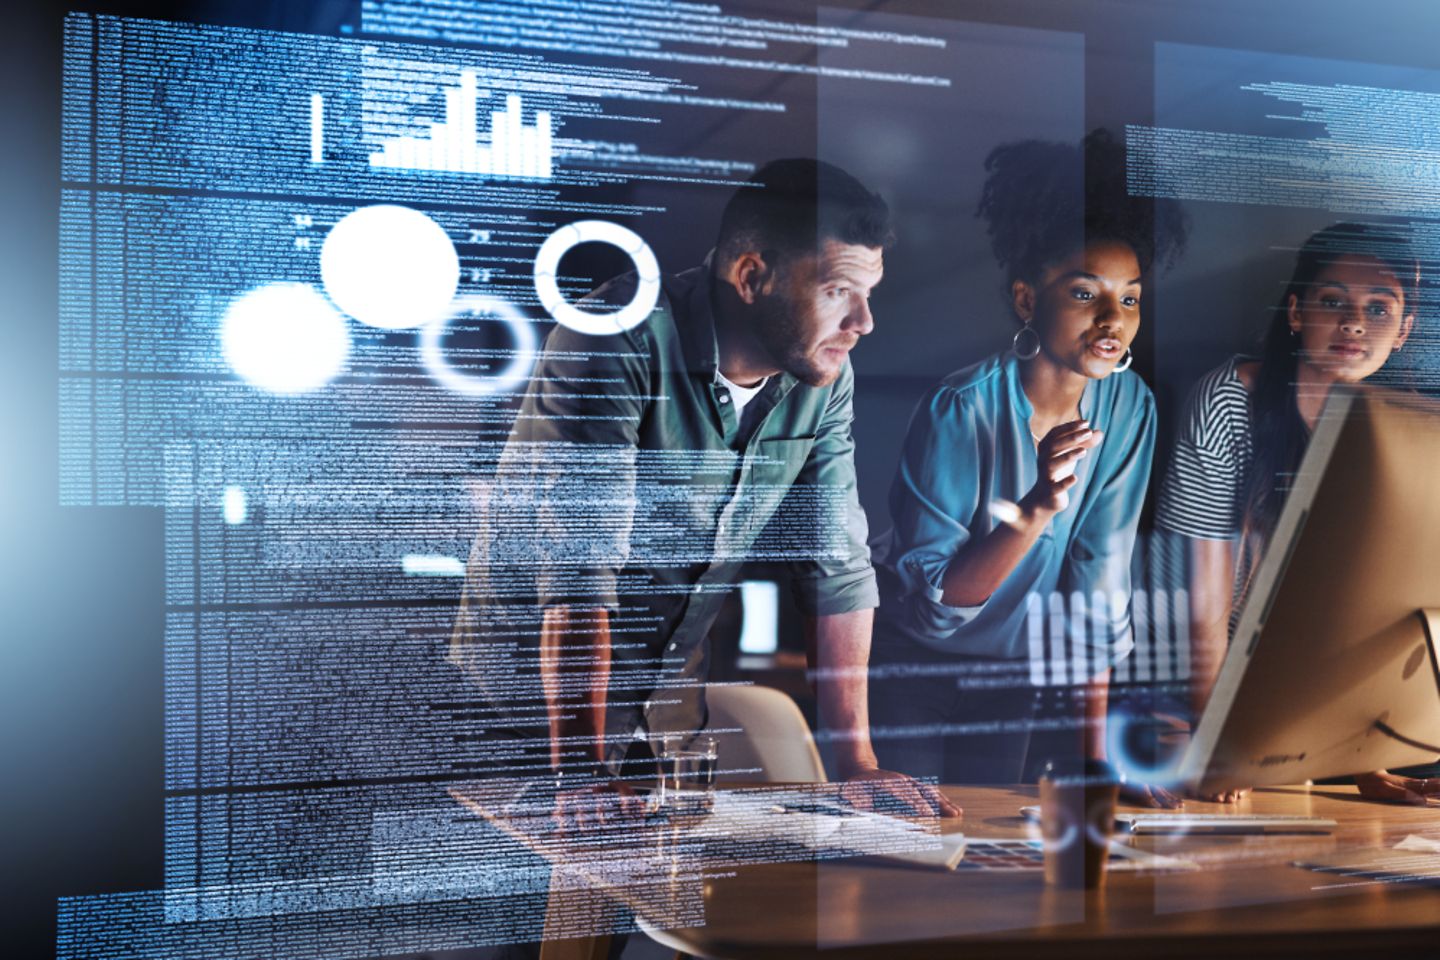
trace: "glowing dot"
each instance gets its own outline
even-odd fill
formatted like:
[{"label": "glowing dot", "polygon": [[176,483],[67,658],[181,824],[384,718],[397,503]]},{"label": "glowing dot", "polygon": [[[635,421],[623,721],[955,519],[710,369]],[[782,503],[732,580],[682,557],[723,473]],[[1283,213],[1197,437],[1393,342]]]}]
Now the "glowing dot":
[{"label": "glowing dot", "polygon": [[244,489],[238,486],[231,485],[224,488],[222,503],[222,511],[225,522],[230,525],[239,525],[244,523],[248,516],[247,499]]},{"label": "glowing dot", "polygon": [[238,375],[258,388],[277,393],[300,393],[320,387],[339,373],[351,348],[345,320],[313,286],[297,283],[278,283],[262,286],[237,298],[228,309],[221,323],[222,350],[227,362]]},{"label": "glowing dot", "polygon": [[404,206],[375,205],[360,208],[345,216],[326,235],[319,262],[325,291],[338,308],[366,325],[384,329],[402,329],[416,327],[446,315],[459,285],[460,271],[458,253],[446,231],[429,216]]}]

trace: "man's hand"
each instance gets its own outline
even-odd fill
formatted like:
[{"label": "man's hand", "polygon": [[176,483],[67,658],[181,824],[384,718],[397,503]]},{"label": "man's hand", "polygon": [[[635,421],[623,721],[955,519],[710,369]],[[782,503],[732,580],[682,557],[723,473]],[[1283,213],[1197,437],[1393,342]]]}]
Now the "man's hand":
[{"label": "man's hand", "polygon": [[1419,805],[1427,805],[1431,799],[1440,799],[1440,778],[1415,778],[1402,776],[1385,771],[1377,771],[1356,776],[1356,784],[1362,797],[1372,800]]},{"label": "man's hand", "polygon": [[958,818],[964,816],[961,808],[948,800],[934,787],[915,780],[901,773],[873,768],[858,771],[846,779],[841,788],[841,797],[857,809],[866,810],[874,809],[882,794],[899,800],[910,808],[916,816]]},{"label": "man's hand", "polygon": [[608,780],[558,791],[555,796],[555,806],[552,818],[558,831],[573,831],[596,829],[628,819],[642,817],[645,812],[645,800],[623,781]]},{"label": "man's hand", "polygon": [[879,769],[869,734],[868,703],[868,666],[873,610],[863,610],[845,614],[820,616],[807,620],[811,666],[817,668],[817,694],[822,722],[849,735],[837,741],[837,769],[843,778],[841,797],[858,809],[873,810],[881,793],[902,801],[919,816],[962,817],[962,810],[942,796],[938,790],[899,773]]}]

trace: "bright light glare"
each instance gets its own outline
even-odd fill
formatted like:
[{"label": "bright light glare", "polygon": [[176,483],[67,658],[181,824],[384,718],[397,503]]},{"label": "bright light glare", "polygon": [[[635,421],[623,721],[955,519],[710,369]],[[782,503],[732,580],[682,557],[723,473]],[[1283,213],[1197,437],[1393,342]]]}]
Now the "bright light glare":
[{"label": "bright light glare", "polygon": [[345,216],[329,232],[322,247],[320,265],[325,292],[338,308],[364,324],[383,329],[404,329],[418,326],[447,315],[460,281],[459,257],[452,241],[441,226],[424,213],[403,206],[385,204],[362,207]]},{"label": "bright light glare", "polygon": [[222,507],[223,516],[226,523],[230,525],[240,525],[246,521],[248,514],[248,507],[246,494],[243,488],[233,485],[224,487]]},{"label": "bright light glare", "polygon": [[276,283],[259,287],[235,299],[222,320],[221,338],[224,357],[234,372],[258,388],[281,394],[302,393],[322,386],[341,372],[351,346],[344,318],[310,285],[298,283]]},{"label": "bright light glare", "polygon": [[989,507],[990,513],[993,519],[1000,523],[1013,525],[1019,522],[1021,518],[1021,513],[1017,504],[1003,499],[997,499],[990,502]]},{"label": "bright light glare", "polygon": [[741,583],[742,626],[739,644],[740,652],[746,654],[772,654],[778,651],[778,627],[779,611],[778,584],[767,581],[745,581]]},{"label": "bright light glare", "polygon": [[402,570],[406,575],[429,576],[447,576],[460,577],[465,575],[464,563],[458,558],[435,554],[407,554],[402,557]]}]

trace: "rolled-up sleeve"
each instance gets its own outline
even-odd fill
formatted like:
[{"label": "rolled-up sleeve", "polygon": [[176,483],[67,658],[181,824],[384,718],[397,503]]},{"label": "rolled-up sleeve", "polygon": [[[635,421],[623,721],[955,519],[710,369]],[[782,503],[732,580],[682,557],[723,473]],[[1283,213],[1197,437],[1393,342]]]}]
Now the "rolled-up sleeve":
[{"label": "rolled-up sleeve", "polygon": [[[1110,424],[1092,484],[1098,484],[1098,491],[1086,499],[1086,512],[1072,535],[1059,588],[1073,599],[1069,627],[1072,639],[1088,648],[1096,665],[1111,665],[1128,655],[1134,644],[1131,627],[1131,562],[1139,519],[1148,486],[1156,432],[1155,404],[1148,389],[1140,384],[1136,404]],[[1085,615],[1076,616],[1074,596],[1080,596]]]},{"label": "rolled-up sleeve", "polygon": [[906,617],[918,629],[933,637],[950,633],[973,620],[990,601],[969,607],[943,603],[943,579],[951,563],[972,536],[988,533],[988,519],[981,516],[981,477],[989,476],[994,452],[992,443],[982,442],[982,432],[988,434],[974,404],[961,392],[942,384],[920,404],[912,419],[889,500],[893,521],[891,561],[901,587],[899,599]]},{"label": "rolled-up sleeve", "polygon": [[834,615],[875,608],[880,600],[869,552],[867,519],[859,501],[854,459],[855,446],[852,433],[854,380],[852,368],[847,361],[832,390],[807,459],[794,483],[826,488],[828,495],[820,501],[829,505],[822,520],[831,534],[840,534],[843,549],[791,564],[791,583],[797,607],[807,616]]},{"label": "rolled-up sleeve", "polygon": [[538,605],[569,604],[617,609],[617,575],[628,559],[635,504],[637,431],[650,385],[646,343],[642,337],[581,335],[560,325],[548,336],[495,478],[484,523],[490,542],[488,561],[501,567],[533,567]]}]

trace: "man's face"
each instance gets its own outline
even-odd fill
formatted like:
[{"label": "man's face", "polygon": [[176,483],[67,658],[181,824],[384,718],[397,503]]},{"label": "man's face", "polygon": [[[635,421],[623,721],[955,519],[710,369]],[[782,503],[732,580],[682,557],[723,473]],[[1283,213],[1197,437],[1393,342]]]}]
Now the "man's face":
[{"label": "man's face", "polygon": [[826,386],[838,379],[850,349],[875,327],[868,303],[870,294],[883,276],[883,249],[826,240],[817,254],[792,256],[783,263],[769,289],[755,300],[757,315],[755,334],[781,369],[811,386]]}]

